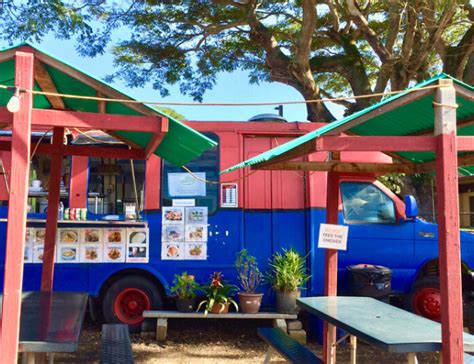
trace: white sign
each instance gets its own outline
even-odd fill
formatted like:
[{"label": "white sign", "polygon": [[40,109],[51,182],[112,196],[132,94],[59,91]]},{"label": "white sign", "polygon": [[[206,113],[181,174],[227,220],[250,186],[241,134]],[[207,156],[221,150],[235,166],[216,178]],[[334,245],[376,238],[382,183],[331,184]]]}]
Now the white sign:
[{"label": "white sign", "polygon": [[168,183],[169,195],[173,197],[201,196],[206,196],[206,186],[205,182],[196,179],[195,177],[205,181],[206,176],[206,172],[195,172],[194,176],[188,173],[168,173]]},{"label": "white sign", "polygon": [[318,246],[320,248],[332,249],[341,250],[346,250],[347,246],[348,226],[328,224],[320,224],[320,229],[319,233]]},{"label": "white sign", "polygon": [[195,205],[195,199],[173,199],[172,202],[172,206],[175,207],[194,207]]}]

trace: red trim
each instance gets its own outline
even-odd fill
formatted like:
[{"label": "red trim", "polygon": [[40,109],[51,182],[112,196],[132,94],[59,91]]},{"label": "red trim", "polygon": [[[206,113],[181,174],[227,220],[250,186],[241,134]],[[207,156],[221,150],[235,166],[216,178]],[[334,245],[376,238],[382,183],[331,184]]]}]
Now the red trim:
[{"label": "red trim", "polygon": [[455,139],[457,139],[457,150],[458,152],[469,151],[474,151],[474,137],[470,136],[465,136],[459,137],[459,136]]},{"label": "red trim", "polygon": [[[58,215],[58,211],[60,196],[60,187],[62,167],[62,162],[63,156],[60,154],[53,154],[51,160],[50,177],[50,181],[48,197],[48,210],[46,222],[44,256],[42,266],[42,270],[41,291],[52,291],[53,287],[54,264],[55,248]],[[60,149],[64,142],[64,128],[55,127],[53,131],[53,147]]]},{"label": "red trim", "polygon": [[[4,363],[16,363],[18,359],[18,349],[20,325],[21,300],[26,229],[26,212],[30,161],[29,160],[31,144],[30,138],[31,132],[31,122],[32,94],[23,92],[20,96],[20,110],[13,115],[12,155],[11,182],[10,187],[4,277],[3,300],[1,330],[0,352]],[[15,85],[29,89],[33,88],[33,70],[34,58],[32,54],[15,52]]]},{"label": "red trim", "polygon": [[148,210],[160,209],[161,188],[161,159],[155,155],[151,155],[149,159],[146,160],[145,181],[145,201],[144,208]]},{"label": "red trim", "polygon": [[142,315],[143,311],[151,309],[151,301],[147,294],[142,290],[135,288],[126,288],[118,294],[114,301],[113,305],[114,313],[116,316],[122,323],[130,325],[136,325],[141,323],[144,319]]},{"label": "red trim", "polygon": [[87,208],[87,190],[89,171],[89,157],[85,156],[73,156],[72,159],[71,171],[69,204],[71,208]]},{"label": "red trim", "polygon": [[373,151],[377,152],[384,151],[432,151],[436,150],[436,139],[431,136],[323,136],[315,140],[316,150],[321,151]]}]

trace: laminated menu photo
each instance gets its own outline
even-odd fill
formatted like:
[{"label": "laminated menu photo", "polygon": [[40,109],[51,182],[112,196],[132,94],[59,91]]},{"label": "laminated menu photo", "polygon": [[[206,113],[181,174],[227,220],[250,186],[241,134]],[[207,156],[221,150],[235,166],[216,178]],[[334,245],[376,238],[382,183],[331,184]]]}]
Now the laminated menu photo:
[{"label": "laminated menu photo", "polygon": [[186,225],[185,236],[185,240],[190,242],[197,241],[207,241],[207,225],[197,224],[193,225]]},{"label": "laminated menu photo", "polygon": [[162,208],[162,223],[165,224],[183,224],[185,219],[184,218],[184,211],[185,213],[184,207],[171,207],[167,206]]},{"label": "laminated menu photo", "polygon": [[126,262],[131,262],[148,263],[148,247],[146,246],[128,246],[127,249],[127,253]]},{"label": "laminated menu photo", "polygon": [[28,243],[26,245],[25,243],[24,258],[24,263],[32,263],[33,261],[33,245]]},{"label": "laminated menu photo", "polygon": [[121,263],[125,262],[126,254],[126,249],[125,244],[120,245],[116,244],[106,244],[104,245],[103,254],[103,261],[106,262],[117,263]]},{"label": "laminated menu photo", "polygon": [[162,225],[162,241],[178,242],[183,241],[184,241],[184,226],[182,225]]},{"label": "laminated menu photo", "polygon": [[187,207],[185,212],[186,216],[186,224],[207,224],[208,216],[208,208],[206,207]]},{"label": "laminated menu photo", "polygon": [[104,236],[105,243],[121,244],[126,242],[126,236],[127,238],[126,229],[124,228],[106,228],[105,231],[105,238]]},{"label": "laminated menu photo", "polygon": [[33,263],[41,263],[43,262],[44,250],[44,246],[40,245],[37,245],[33,246]]},{"label": "laminated menu photo", "polygon": [[33,230],[34,234],[33,235],[34,244],[40,245],[44,245],[45,237],[45,228],[36,228],[34,229]]},{"label": "laminated menu photo", "polygon": [[186,259],[199,260],[206,260],[207,258],[207,243],[205,242],[196,242],[188,243],[189,242],[185,243],[185,254],[184,258]]},{"label": "laminated menu photo", "polygon": [[148,229],[144,228],[131,228],[127,229],[127,243],[128,245],[141,246],[148,246]]},{"label": "laminated menu photo", "polygon": [[103,261],[102,256],[102,246],[99,244],[81,244],[80,249],[80,262],[83,263],[99,263]]},{"label": "laminated menu photo", "polygon": [[102,232],[103,232],[101,228],[82,228],[84,229],[80,229],[81,233],[81,242],[84,243],[101,243],[102,241]]},{"label": "laminated menu photo", "polygon": [[79,243],[80,241],[80,230],[76,228],[67,228],[63,229],[59,229],[58,232],[58,239],[59,243],[64,243],[68,244],[75,243]]},{"label": "laminated menu photo", "polygon": [[57,253],[57,262],[60,263],[78,263],[80,260],[79,244],[61,244],[63,245],[59,245],[56,247]]},{"label": "laminated menu photo", "polygon": [[184,243],[168,242],[162,242],[161,256],[162,260],[179,260],[184,259]]}]

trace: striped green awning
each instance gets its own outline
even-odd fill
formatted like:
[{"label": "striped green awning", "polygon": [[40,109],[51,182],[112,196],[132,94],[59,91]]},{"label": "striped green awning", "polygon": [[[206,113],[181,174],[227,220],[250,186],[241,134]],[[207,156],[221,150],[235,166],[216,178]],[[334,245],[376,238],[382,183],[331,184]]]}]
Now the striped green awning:
[{"label": "striped green awning", "polygon": [[[308,150],[316,138],[326,135],[336,135],[342,132],[363,136],[404,136],[417,135],[434,130],[434,111],[433,104],[435,88],[410,92],[408,91],[385,99],[380,102],[340,120],[328,124],[318,129],[247,160],[220,172],[223,173],[269,161],[277,157],[284,158],[297,154],[297,150],[304,151],[306,146]],[[434,86],[439,79],[448,78],[453,79],[457,94],[456,101],[458,105],[457,111],[458,129],[457,133],[461,136],[474,136],[474,124],[465,121],[474,120],[474,87],[466,84],[445,74],[441,74],[415,86],[412,89]],[[433,161],[435,157],[434,152],[401,152],[396,154],[417,164]],[[416,93],[417,97],[413,101],[384,112],[376,112],[383,107]],[[459,172],[466,175],[474,175],[474,167],[460,167]]]},{"label": "striped green awning", "polygon": [[[14,67],[13,52],[18,48],[24,46],[33,48],[37,56],[41,55],[44,66],[58,92],[62,94],[69,94],[83,96],[97,96],[98,90],[91,85],[100,85],[100,93],[105,94],[109,91],[115,95],[119,94],[121,99],[135,100],[134,99],[101,80],[76,68],[28,43],[18,45],[0,50],[0,84],[14,86]],[[164,138],[153,153],[178,166],[184,165],[193,159],[200,156],[205,150],[215,147],[217,143],[168,115],[141,103],[138,109],[126,103],[106,102],[105,110],[107,114],[132,115],[149,115],[164,116],[169,119],[169,129]],[[85,112],[98,113],[98,102],[94,100],[86,100],[67,98],[63,98],[64,105],[67,110]],[[148,132],[129,132],[117,130],[112,131],[123,139],[141,147],[145,148],[153,135]],[[44,95],[34,95],[33,108],[48,109],[53,107]],[[11,92],[0,88],[0,106],[6,105],[11,96]],[[73,77],[71,72],[65,72],[57,67],[58,62],[67,69],[79,74],[81,77]],[[42,90],[35,81],[34,90]]]}]

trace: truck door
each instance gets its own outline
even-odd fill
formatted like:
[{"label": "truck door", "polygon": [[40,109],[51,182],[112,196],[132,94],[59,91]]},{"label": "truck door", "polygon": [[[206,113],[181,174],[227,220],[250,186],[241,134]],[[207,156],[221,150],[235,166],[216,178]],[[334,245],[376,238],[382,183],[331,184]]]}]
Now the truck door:
[{"label": "truck door", "polygon": [[345,267],[349,265],[363,263],[381,265],[392,269],[392,289],[397,290],[403,290],[413,276],[414,224],[409,222],[405,222],[399,218],[394,200],[395,196],[391,196],[372,182],[352,181],[343,181],[340,185],[341,197],[343,205],[343,215],[344,223],[349,225],[349,230],[347,250],[339,254],[339,265],[341,276],[341,283],[345,282]]},{"label": "truck door", "polygon": [[[279,251],[283,248],[287,249],[293,247],[302,253],[306,255],[306,235],[305,210],[306,192],[305,185],[306,181],[304,172],[288,171],[256,171],[244,179],[244,233],[246,248],[259,258],[260,262],[266,263],[273,252]],[[285,137],[258,136],[258,137],[244,137],[244,158],[248,159],[286,142],[292,138]],[[244,173],[247,175],[253,171],[248,168]]]}]

